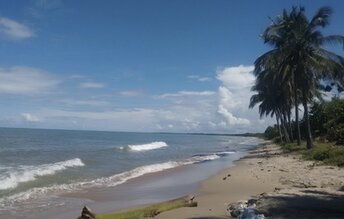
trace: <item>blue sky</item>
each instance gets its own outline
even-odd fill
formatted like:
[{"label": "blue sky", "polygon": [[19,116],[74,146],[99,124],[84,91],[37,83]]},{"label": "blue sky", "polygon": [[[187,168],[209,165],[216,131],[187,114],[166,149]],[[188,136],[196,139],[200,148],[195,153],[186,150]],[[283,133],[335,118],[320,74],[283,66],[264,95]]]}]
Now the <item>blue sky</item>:
[{"label": "blue sky", "polygon": [[[11,127],[26,127],[128,131],[205,132],[231,132],[262,131],[273,120],[259,118],[257,109],[247,110],[248,101],[251,94],[249,89],[254,79],[251,73],[254,60],[269,49],[262,41],[259,36],[270,21],[268,17],[274,18],[285,8],[290,9],[293,4],[306,6],[307,14],[312,15],[320,6],[331,6],[334,10],[331,25],[323,31],[328,34],[344,34],[344,2],[340,1],[223,1],[219,0],[175,1],[160,0],[152,1],[87,1],[38,0],[24,1],[0,1],[0,126]],[[336,50],[339,54],[343,55],[343,50]]]}]

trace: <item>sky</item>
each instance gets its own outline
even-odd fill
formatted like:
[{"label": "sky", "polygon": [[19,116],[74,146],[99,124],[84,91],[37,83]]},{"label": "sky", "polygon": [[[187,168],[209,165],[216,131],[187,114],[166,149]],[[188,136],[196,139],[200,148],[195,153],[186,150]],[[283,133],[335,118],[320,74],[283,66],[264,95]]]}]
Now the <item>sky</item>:
[{"label": "sky", "polygon": [[[0,127],[11,127],[148,132],[192,132],[227,133],[260,132],[275,121],[270,118],[259,118],[258,108],[248,109],[249,98],[252,94],[250,88],[254,82],[253,63],[257,57],[270,49],[260,38],[261,33],[284,8],[289,9],[293,6],[305,6],[307,15],[311,16],[322,6],[330,6],[334,10],[330,26],[323,30],[325,34],[344,34],[344,2],[331,0],[288,1],[276,0],[248,1],[206,0],[147,0],[105,1],[75,0],[71,1],[55,0],[9,0],[0,2]],[[344,55],[343,50],[335,49],[340,55]]]}]

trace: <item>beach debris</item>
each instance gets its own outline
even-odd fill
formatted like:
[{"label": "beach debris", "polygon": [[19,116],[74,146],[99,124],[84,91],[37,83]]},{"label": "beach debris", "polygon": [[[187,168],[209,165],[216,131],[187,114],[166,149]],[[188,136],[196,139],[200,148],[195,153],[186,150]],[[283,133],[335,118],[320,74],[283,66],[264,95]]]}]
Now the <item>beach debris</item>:
[{"label": "beach debris", "polygon": [[281,190],[281,188],[275,187],[274,190],[274,192],[277,192]]},{"label": "beach debris", "polygon": [[241,201],[234,203],[229,204],[227,208],[228,213],[229,212],[232,217],[240,219],[265,219],[265,217],[264,215],[259,213],[256,208],[256,199],[251,199],[247,201]]},{"label": "beach debris", "polygon": [[196,197],[192,195],[188,195],[186,199],[188,203],[189,204],[193,203],[193,202],[195,198]]},{"label": "beach debris", "polygon": [[81,217],[78,218],[81,219],[94,219],[96,218],[96,214],[92,212],[92,211],[89,207],[85,206],[84,206],[81,213]]}]

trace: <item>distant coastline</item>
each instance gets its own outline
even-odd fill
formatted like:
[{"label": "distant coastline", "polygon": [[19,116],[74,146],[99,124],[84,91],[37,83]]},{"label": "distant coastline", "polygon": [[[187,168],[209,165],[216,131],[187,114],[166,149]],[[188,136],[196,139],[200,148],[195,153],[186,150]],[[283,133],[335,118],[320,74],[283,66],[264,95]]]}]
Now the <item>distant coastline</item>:
[{"label": "distant coastline", "polygon": [[106,130],[94,130],[72,129],[68,129],[48,128],[42,128],[36,127],[38,128],[24,127],[0,127],[0,129],[22,129],[39,130],[43,130],[62,131],[73,131],[92,132],[104,132],[131,133],[139,133],[158,134],[168,134],[187,135],[205,135],[224,136],[229,136],[248,137],[256,137],[263,138],[263,133],[240,133],[236,134],[230,133],[217,133],[189,132],[161,132],[153,132],[133,131],[124,131],[118,130],[120,131],[112,130],[114,131]]}]

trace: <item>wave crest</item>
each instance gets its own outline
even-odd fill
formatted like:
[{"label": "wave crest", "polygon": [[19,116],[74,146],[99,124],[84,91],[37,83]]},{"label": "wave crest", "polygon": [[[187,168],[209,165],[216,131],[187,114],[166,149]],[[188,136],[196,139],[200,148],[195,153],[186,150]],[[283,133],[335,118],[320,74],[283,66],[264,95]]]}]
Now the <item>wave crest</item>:
[{"label": "wave crest", "polygon": [[157,141],[153,142],[145,144],[129,145],[125,147],[121,147],[119,148],[123,150],[136,151],[142,151],[153,150],[168,146],[166,142],[160,141]]},{"label": "wave crest", "polygon": [[32,181],[36,179],[36,177],[55,174],[55,173],[66,169],[70,167],[77,167],[86,165],[78,158],[68,160],[49,164],[44,164],[36,166],[20,166],[17,168],[8,168],[4,174],[0,178],[0,190],[11,189],[17,187],[19,183],[27,182]]}]

